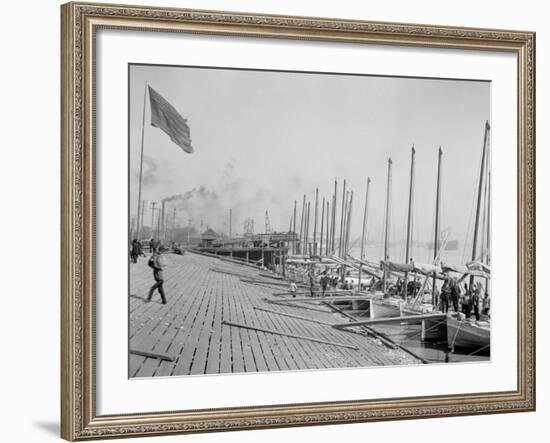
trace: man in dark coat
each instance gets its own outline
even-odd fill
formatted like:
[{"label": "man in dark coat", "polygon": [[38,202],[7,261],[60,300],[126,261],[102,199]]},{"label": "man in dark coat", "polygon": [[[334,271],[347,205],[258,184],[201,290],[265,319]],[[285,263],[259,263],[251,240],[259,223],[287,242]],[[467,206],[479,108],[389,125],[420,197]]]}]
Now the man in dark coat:
[{"label": "man in dark coat", "polygon": [[163,287],[164,280],[163,275],[163,270],[161,265],[159,261],[160,254],[156,251],[151,257],[148,262],[148,266],[153,269],[153,275],[155,282],[149,291],[148,295],[147,302],[150,302],[154,291],[158,289],[163,304],[167,304],[165,293]]},{"label": "man in dark coat", "polygon": [[449,306],[449,302],[452,297],[451,296],[452,293],[449,279],[446,279],[441,289],[440,300],[441,311],[445,313],[448,312]]},{"label": "man in dark coat", "polygon": [[454,311],[457,312],[459,311],[459,302],[461,294],[459,285],[454,279],[451,283],[451,290],[450,299],[452,303]]},{"label": "man in dark coat", "polygon": [[140,242],[135,239],[133,239],[132,243],[131,254],[131,258],[133,263],[137,263],[138,256],[142,254]]}]

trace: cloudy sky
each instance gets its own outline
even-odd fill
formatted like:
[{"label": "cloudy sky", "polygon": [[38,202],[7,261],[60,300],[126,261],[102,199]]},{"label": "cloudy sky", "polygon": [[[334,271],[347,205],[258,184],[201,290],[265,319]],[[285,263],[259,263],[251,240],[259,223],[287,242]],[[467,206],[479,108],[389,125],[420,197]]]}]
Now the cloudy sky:
[{"label": "cloudy sky", "polygon": [[331,197],[334,179],[338,179],[340,192],[343,179],[354,193],[352,239],[360,235],[367,176],[372,179],[368,231],[369,241],[382,240],[388,157],[393,159],[393,195],[391,237],[395,241],[405,237],[411,147],[414,143],[416,151],[414,238],[426,242],[433,236],[437,155],[438,146],[443,148],[442,189],[442,225],[462,246],[471,241],[474,196],[477,184],[485,121],[490,119],[490,83],[478,81],[234,70],[132,65],[130,69],[130,214],[134,217],[137,209],[137,192],[144,92],[146,82],[174,106],[188,122],[195,153],[189,155],[172,143],[166,134],[150,125],[150,107],[147,99],[145,111],[144,168],[142,199],[146,200],[145,225],[150,225],[149,202],[187,193],[186,199],[175,199],[172,204],[178,208],[178,222],[185,225],[189,219],[198,227],[201,222],[220,232],[227,231],[229,208],[233,208],[233,232],[242,232],[244,219],[250,217],[256,221],[256,232],[263,232],[265,210],[269,212],[272,228],[279,231],[288,229],[295,199],[301,203],[304,194],[313,202],[316,186],[321,197]]}]

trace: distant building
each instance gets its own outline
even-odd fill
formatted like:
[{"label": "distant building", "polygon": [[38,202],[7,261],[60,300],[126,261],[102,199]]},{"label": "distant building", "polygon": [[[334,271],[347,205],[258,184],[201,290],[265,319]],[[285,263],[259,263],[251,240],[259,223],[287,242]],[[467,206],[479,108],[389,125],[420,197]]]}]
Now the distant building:
[{"label": "distant building", "polygon": [[201,247],[212,247],[214,241],[221,237],[213,230],[214,229],[209,228],[207,230],[202,233],[200,237],[201,243]]}]

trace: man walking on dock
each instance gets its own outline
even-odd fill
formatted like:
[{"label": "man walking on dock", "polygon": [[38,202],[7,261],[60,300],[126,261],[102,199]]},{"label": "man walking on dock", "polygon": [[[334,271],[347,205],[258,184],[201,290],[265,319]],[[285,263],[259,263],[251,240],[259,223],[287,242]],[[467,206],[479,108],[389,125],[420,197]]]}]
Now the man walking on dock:
[{"label": "man walking on dock", "polygon": [[153,275],[155,282],[149,291],[148,295],[147,302],[150,302],[154,291],[158,289],[163,304],[167,304],[165,293],[163,287],[164,280],[163,275],[163,264],[159,252],[155,251],[150,258],[147,265],[153,269]]}]

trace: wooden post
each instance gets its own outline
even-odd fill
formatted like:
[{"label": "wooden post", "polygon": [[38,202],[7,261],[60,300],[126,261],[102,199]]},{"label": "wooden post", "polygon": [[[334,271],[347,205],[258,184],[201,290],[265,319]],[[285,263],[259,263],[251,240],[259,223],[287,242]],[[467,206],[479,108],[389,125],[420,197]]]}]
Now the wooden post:
[{"label": "wooden post", "polygon": [[[412,239],[412,222],[411,224],[413,207],[414,183],[415,150],[414,144],[411,149],[411,161],[410,172],[409,195],[408,207],[407,226],[405,259],[405,263],[408,264],[410,259],[410,250]],[[403,297],[406,298],[407,294],[407,288],[408,272],[404,273],[403,293]]]},{"label": "wooden post", "polygon": [[[360,260],[364,260],[364,253],[366,237],[367,220],[368,210],[369,190],[371,181],[369,176],[367,180],[365,201],[363,221],[362,230],[360,252]],[[363,265],[360,263],[358,281],[358,286],[359,290],[361,289],[362,269]]]},{"label": "wooden post", "polygon": [[385,226],[384,249],[384,261],[383,284],[383,293],[386,294],[387,276],[387,268],[385,263],[389,258],[389,243],[390,217],[391,195],[391,175],[392,161],[390,157],[388,160],[387,187],[386,197],[385,220]]}]

